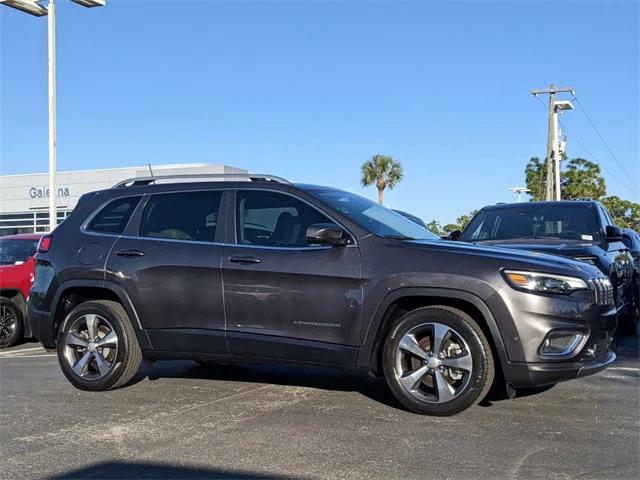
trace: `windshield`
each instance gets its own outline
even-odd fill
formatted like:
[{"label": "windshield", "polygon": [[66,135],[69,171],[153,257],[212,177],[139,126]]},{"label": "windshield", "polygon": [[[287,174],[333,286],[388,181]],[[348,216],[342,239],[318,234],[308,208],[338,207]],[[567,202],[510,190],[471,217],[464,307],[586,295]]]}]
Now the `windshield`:
[{"label": "windshield", "polygon": [[0,265],[11,265],[24,263],[26,261],[35,254],[38,242],[38,239],[0,239]]},{"label": "windshield", "polygon": [[312,194],[318,197],[326,204],[339,212],[363,228],[370,232],[383,237],[403,240],[426,239],[440,239],[436,235],[401,215],[366,198],[343,191],[316,191]]},{"label": "windshield", "polygon": [[595,211],[591,205],[577,206],[528,204],[511,207],[490,209],[479,212],[464,230],[459,239],[463,241],[471,242],[522,239],[556,239],[586,241],[600,241],[600,234]]}]

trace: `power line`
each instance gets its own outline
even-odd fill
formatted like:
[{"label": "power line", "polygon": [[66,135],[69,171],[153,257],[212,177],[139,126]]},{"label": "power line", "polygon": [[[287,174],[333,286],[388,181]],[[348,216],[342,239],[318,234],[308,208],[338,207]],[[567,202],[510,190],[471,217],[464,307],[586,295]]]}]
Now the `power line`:
[{"label": "power line", "polygon": [[575,95],[574,99],[578,104],[581,110],[594,130],[601,140],[609,152],[612,157],[616,162],[622,170],[633,185],[637,188],[639,188],[638,186],[619,160],[614,153],[611,148],[602,135],[587,112],[582,103]]},{"label": "power line", "polygon": [[[560,124],[564,132],[576,142],[593,160],[597,162],[606,173],[620,184],[635,194],[636,194],[640,191],[633,188],[624,182],[619,178],[605,166],[603,162],[602,162],[571,132],[561,120],[559,120],[559,124]],[[542,106],[546,111],[547,105],[538,97],[536,97],[540,102]]]},{"label": "power line", "polygon": [[599,161],[591,151],[573,134],[570,131],[561,121],[560,124],[567,135],[571,137],[591,158],[597,162],[600,166],[607,174],[618,182],[618,183],[626,188],[630,191],[637,194],[639,191],[631,187],[614,174],[610,170],[605,167],[603,163]]}]

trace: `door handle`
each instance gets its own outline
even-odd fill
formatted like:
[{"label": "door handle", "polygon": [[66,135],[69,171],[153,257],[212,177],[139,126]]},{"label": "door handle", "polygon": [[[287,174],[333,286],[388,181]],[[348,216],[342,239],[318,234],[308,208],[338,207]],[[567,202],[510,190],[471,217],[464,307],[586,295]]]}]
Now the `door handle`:
[{"label": "door handle", "polygon": [[233,263],[248,264],[256,264],[261,263],[261,260],[252,256],[231,256],[230,258],[229,256],[229,261]]},{"label": "door handle", "polygon": [[140,257],[144,256],[144,252],[137,250],[133,249],[129,249],[131,250],[121,250],[116,252],[116,255],[121,256],[127,258],[136,257]]}]

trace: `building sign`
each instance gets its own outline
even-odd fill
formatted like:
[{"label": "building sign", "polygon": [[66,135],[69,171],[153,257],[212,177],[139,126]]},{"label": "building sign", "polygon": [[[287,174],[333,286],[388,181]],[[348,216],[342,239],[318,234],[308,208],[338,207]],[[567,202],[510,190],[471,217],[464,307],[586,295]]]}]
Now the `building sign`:
[{"label": "building sign", "polygon": [[[38,187],[32,186],[28,188],[29,197],[33,199],[40,198],[48,198],[50,195],[50,190],[47,186]],[[57,187],[57,197],[70,197],[70,192],[69,187]]]}]

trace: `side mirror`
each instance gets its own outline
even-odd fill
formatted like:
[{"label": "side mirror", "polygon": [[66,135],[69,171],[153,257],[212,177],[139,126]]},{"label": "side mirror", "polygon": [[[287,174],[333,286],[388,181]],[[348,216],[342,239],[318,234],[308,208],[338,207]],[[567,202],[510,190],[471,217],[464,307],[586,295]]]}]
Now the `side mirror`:
[{"label": "side mirror", "polygon": [[623,240],[622,234],[622,230],[617,226],[607,225],[605,229],[605,240],[608,242],[617,242]]},{"label": "side mirror", "polygon": [[451,232],[450,232],[447,238],[447,240],[455,241],[456,240],[460,237],[461,233],[462,233],[461,230],[455,230]]},{"label": "side mirror", "polygon": [[348,241],[344,230],[335,224],[331,223],[317,223],[309,226],[306,233],[306,239],[308,243],[315,244],[337,246],[342,246],[347,245]]}]

